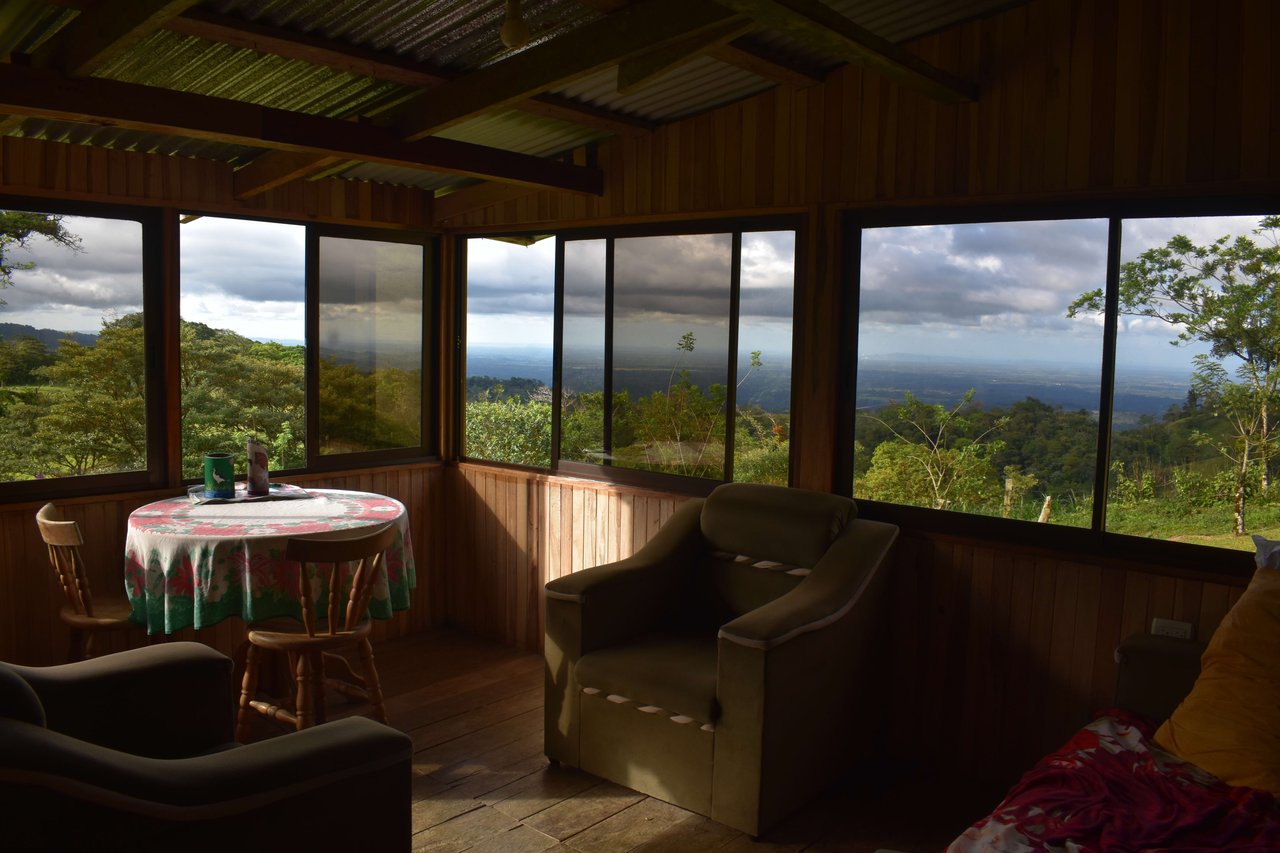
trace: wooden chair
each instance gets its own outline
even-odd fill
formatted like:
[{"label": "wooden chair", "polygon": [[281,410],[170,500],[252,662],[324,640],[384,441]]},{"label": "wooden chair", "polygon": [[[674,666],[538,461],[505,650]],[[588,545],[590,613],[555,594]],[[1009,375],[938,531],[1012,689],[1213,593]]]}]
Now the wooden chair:
[{"label": "wooden chair", "polygon": [[80,549],[85,542],[76,521],[64,519],[59,508],[51,502],[39,510],[36,517],[42,538],[47,546],[50,561],[66,599],[66,603],[60,610],[60,618],[72,630],[68,660],[74,662],[91,657],[92,638],[97,633],[109,631],[142,630],[142,626],[130,621],[131,606],[124,594],[92,596]]},{"label": "wooden chair", "polygon": [[[373,718],[385,724],[386,715],[369,637],[370,623],[366,615],[373,588],[384,570],[383,552],[390,546],[396,531],[393,523],[353,538],[298,537],[287,541],[286,558],[300,563],[299,582],[303,630],[268,627],[250,629],[236,729],[236,741],[246,742],[252,713],[288,723],[301,730],[325,721],[324,693],[326,685],[347,696],[369,702]],[[256,698],[264,651],[287,653],[297,685],[292,710]],[[321,577],[320,563],[328,565],[328,593],[324,619],[317,619],[317,602],[312,592],[311,576]],[[338,650],[355,646],[359,654],[363,676],[355,674]],[[346,680],[328,677],[336,668],[345,670]],[[349,577],[349,591],[342,602]]]}]

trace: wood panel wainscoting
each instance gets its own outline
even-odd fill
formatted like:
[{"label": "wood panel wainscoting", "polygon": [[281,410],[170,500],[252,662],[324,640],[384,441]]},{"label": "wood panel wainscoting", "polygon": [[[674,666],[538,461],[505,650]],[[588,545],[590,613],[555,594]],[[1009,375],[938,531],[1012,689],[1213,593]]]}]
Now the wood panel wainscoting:
[{"label": "wood panel wainscoting", "polygon": [[[1220,581],[1169,576],[1153,566],[1101,565],[988,541],[905,531],[895,551],[890,682],[882,696],[868,698],[886,705],[892,756],[923,765],[954,762],[979,779],[1010,781],[1110,702],[1116,673],[1113,651],[1122,637],[1149,630],[1153,616],[1192,622],[1198,637],[1207,638],[1242,591],[1245,581],[1225,577]],[[533,651],[540,650],[542,634],[541,586],[554,577],[629,556],[652,536],[684,497],[518,470],[465,463],[449,469],[451,506],[447,622],[471,633]]]},{"label": "wood panel wainscoting", "polygon": [[[7,592],[0,600],[0,660],[29,665],[48,665],[64,662],[70,636],[57,614],[64,601],[34,519],[43,501],[0,506],[0,583]],[[417,587],[412,595],[410,610],[397,614],[391,621],[374,621],[374,642],[428,630],[443,619],[442,579],[437,571],[444,551],[443,467],[436,462],[329,474],[281,477],[279,481],[305,486],[369,491],[391,496],[404,503],[409,514],[417,574]],[[91,590],[120,587],[128,514],[137,507],[174,493],[170,490],[56,500],[68,518],[79,522],[86,541],[84,554]],[[170,639],[197,640],[230,655],[245,637],[245,624],[237,619],[229,619],[207,629],[178,631]],[[128,639],[123,637],[95,637],[96,655],[122,650]]]}]

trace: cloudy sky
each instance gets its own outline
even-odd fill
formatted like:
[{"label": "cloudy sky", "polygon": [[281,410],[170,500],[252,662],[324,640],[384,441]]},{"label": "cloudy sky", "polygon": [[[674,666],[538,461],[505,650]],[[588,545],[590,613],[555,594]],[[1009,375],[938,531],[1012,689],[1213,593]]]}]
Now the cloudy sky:
[{"label": "cloudy sky", "polygon": [[[860,357],[905,353],[1094,364],[1099,358],[1101,318],[1066,318],[1066,307],[1079,293],[1104,285],[1106,222],[1099,220],[869,229],[863,236]],[[203,217],[181,225],[182,316],[253,337],[293,342],[303,338],[304,229],[300,226]],[[24,258],[36,262],[36,269],[14,273],[15,285],[1,292],[0,320],[66,331],[97,331],[104,316],[138,311],[141,304],[140,227],[132,222],[66,216],[63,224],[81,238],[83,251],[76,253],[35,238]],[[727,237],[713,235],[618,239],[616,272],[619,347],[632,343],[665,347],[691,329],[708,351],[723,340],[728,288]],[[555,240],[546,238],[528,247],[479,238],[468,242],[468,340],[481,345],[551,345]],[[786,232],[745,235],[742,262],[742,350],[789,351],[794,237]],[[597,335],[604,241],[573,243],[567,259],[568,329],[585,341]],[[1258,220],[1253,217],[1126,221],[1122,251],[1126,260],[1180,232],[1203,244],[1223,234],[1248,233]],[[1122,362],[1137,364],[1189,363],[1193,350],[1170,347],[1171,330],[1159,322],[1125,318],[1120,346]]]},{"label": "cloudy sky", "polygon": [[[863,235],[859,354],[862,358],[909,354],[951,358],[958,352],[972,358],[1003,360],[1043,360],[1083,366],[1100,364],[1102,319],[1098,316],[1066,318],[1067,307],[1081,293],[1105,286],[1107,226],[1105,219],[1047,222],[995,223],[867,229]],[[1248,233],[1257,225],[1257,217],[1127,220],[1122,234],[1122,260],[1127,261],[1181,233],[1202,244],[1223,235]],[[1173,348],[1171,328],[1157,320],[1123,317],[1117,355],[1122,364],[1153,366],[1189,363],[1195,348]]]},{"label": "cloudy sky", "polygon": [[[726,350],[730,267],[730,236],[721,234],[631,238],[615,240],[615,338],[617,347],[673,348],[686,331],[695,332],[697,351]],[[468,343],[484,345],[551,345],[554,293],[554,240],[546,239],[527,247],[486,239],[468,241]],[[789,354],[794,268],[794,234],[790,232],[744,233],[742,255],[742,304],[741,331],[743,348]],[[566,341],[602,346],[603,285],[605,265],[605,240],[571,241],[566,245]]]}]

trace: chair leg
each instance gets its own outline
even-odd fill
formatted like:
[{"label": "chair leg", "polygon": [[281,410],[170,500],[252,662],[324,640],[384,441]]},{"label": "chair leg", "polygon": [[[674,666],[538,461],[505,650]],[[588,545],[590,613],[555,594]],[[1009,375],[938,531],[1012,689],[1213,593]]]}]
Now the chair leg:
[{"label": "chair leg", "polygon": [[259,653],[257,648],[251,645],[246,649],[244,671],[235,734],[236,741],[242,743],[247,742],[250,716],[255,713],[250,703],[256,693],[259,671]]},{"label": "chair leg", "polygon": [[312,726],[316,724],[314,702],[315,675],[311,653],[296,654],[296,697],[295,701],[296,729],[301,730]]},{"label": "chair leg", "polygon": [[380,722],[387,723],[387,717],[378,674],[375,667],[371,643],[366,639],[362,638],[359,647],[360,659],[366,674],[364,678],[369,701],[373,707],[373,717]]}]

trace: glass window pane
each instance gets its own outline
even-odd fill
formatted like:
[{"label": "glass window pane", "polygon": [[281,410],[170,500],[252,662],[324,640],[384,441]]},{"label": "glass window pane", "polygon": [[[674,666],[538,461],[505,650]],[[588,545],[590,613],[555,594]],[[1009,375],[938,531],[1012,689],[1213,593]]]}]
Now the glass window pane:
[{"label": "glass window pane", "polygon": [[1259,532],[1271,536],[1280,518],[1273,485],[1276,469],[1277,384],[1280,380],[1280,307],[1276,290],[1280,277],[1280,220],[1264,216],[1134,219],[1123,222],[1121,250],[1121,311],[1117,344],[1116,395],[1106,525],[1113,532],[1250,550],[1254,545],[1244,533]]},{"label": "glass window pane", "polygon": [[145,350],[143,312],[143,242],[141,222],[16,210],[0,210],[0,365],[0,480],[9,481],[145,470],[147,462]]},{"label": "glass window pane", "polygon": [[202,216],[183,219],[180,234],[181,383],[182,405],[182,465],[184,478],[202,477],[202,458],[206,452],[229,452],[235,454],[238,472],[246,470],[245,439],[254,437],[267,451],[271,470],[301,468],[306,466],[305,355],[305,227],[298,225]]},{"label": "glass window pane", "polygon": [[855,433],[855,496],[889,502],[1091,527],[1102,344],[1102,323],[1068,318],[1068,308],[1079,295],[1105,285],[1108,224],[1104,219],[875,228],[862,231],[861,277]]},{"label": "glass window pane", "polygon": [[561,419],[560,456],[562,460],[601,463],[605,460],[605,429],[604,406],[606,240],[566,241],[564,252],[564,299],[562,377],[563,394]]},{"label": "glass window pane", "polygon": [[740,482],[757,482],[788,485],[789,455],[792,331],[795,269],[795,231],[773,232],[747,233],[742,234],[737,379],[733,479]]},{"label": "glass window pane", "polygon": [[729,375],[728,350],[732,265],[732,234],[716,234],[631,238],[615,240],[613,375],[613,465],[720,480],[724,474],[725,393]]},{"label": "glass window pane", "polygon": [[319,430],[317,449],[322,456],[384,449],[417,447],[422,444],[422,375],[425,248],[416,244],[322,236],[319,241],[318,272]]},{"label": "glass window pane", "polygon": [[465,372],[467,381],[463,454],[471,458],[548,468],[551,457],[551,398],[555,263],[555,240],[548,238],[529,243],[477,238],[467,240],[467,338]]}]

